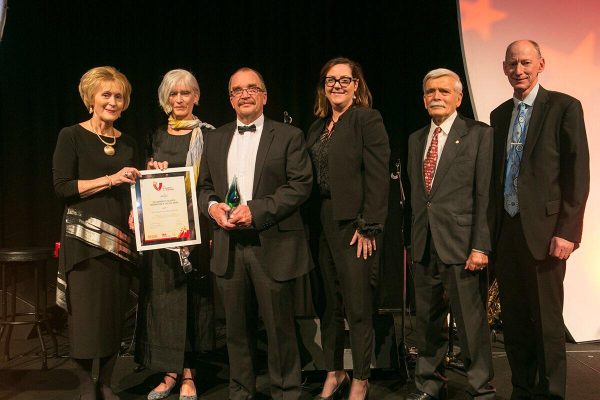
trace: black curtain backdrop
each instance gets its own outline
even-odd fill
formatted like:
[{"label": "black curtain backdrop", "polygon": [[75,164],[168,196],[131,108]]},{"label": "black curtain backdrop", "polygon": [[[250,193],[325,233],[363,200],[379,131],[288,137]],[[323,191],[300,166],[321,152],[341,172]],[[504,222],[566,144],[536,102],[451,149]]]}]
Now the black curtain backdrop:
[{"label": "black curtain backdrop", "polygon": [[[201,89],[200,107],[194,112],[203,120],[218,126],[235,118],[227,97],[227,79],[238,67],[249,66],[261,72],[267,84],[268,98],[265,115],[281,121],[285,110],[293,117],[293,124],[305,131],[314,119],[312,113],[316,83],[321,66],[331,57],[346,56],[361,63],[374,98],[374,106],[382,113],[392,148],[391,169],[398,157],[405,163],[408,134],[429,122],[422,100],[422,78],[429,69],[445,66],[464,76],[456,3],[452,0],[418,2],[376,1],[357,6],[350,2],[320,1],[257,1],[242,3],[222,1],[132,1],[122,2],[9,0],[5,31],[0,47],[0,247],[25,246],[50,246],[58,240],[62,206],[53,193],[51,161],[59,129],[89,119],[77,90],[79,78],[89,68],[102,65],[113,65],[127,76],[133,87],[131,106],[116,124],[122,131],[135,137],[143,151],[147,135],[167,118],[158,105],[156,90],[164,73],[173,68],[187,68],[197,76]],[[401,258],[397,183],[392,182],[384,264],[394,277]],[[464,115],[473,116],[466,89],[461,111]]]}]

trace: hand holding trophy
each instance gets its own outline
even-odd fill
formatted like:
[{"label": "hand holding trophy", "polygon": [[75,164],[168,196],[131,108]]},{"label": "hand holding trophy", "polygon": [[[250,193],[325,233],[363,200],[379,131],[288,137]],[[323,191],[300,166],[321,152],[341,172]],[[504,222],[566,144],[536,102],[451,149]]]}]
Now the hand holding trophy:
[{"label": "hand holding trophy", "polygon": [[237,176],[234,176],[231,183],[226,195],[225,199],[225,203],[231,208],[227,213],[227,217],[230,218],[232,214],[236,207],[240,205],[241,199],[237,183]]}]

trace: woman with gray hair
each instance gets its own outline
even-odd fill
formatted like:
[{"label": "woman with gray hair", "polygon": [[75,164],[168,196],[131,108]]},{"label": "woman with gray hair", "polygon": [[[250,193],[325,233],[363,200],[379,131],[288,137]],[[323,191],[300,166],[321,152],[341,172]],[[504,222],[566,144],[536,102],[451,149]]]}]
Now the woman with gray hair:
[{"label": "woman with gray hair", "polygon": [[[136,336],[136,361],[153,370],[166,371],[163,380],[147,395],[149,400],[167,398],[177,383],[179,372],[181,376],[180,400],[197,400],[196,389],[193,378],[194,363],[200,351],[212,350],[214,341],[212,292],[209,274],[209,253],[208,240],[204,239],[202,244],[193,248],[183,247],[144,252],[141,275]],[[171,167],[193,166],[197,180],[203,145],[203,134],[214,127],[199,120],[193,113],[194,106],[199,104],[200,90],[196,79],[189,71],[175,68],[165,75],[158,89],[159,104],[169,117],[167,125],[157,129],[152,136],[152,149],[147,162],[147,169],[165,169]],[[200,224],[202,237],[207,238],[207,220],[201,219]],[[191,269],[187,261],[191,262]]]}]

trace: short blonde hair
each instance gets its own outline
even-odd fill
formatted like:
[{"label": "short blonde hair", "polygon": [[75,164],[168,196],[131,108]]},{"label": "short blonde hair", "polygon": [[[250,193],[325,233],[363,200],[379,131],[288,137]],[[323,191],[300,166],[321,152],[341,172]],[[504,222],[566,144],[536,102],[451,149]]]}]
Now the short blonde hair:
[{"label": "short blonde hair", "polygon": [[170,114],[172,111],[172,107],[169,102],[170,93],[176,85],[180,84],[191,90],[200,97],[200,89],[197,80],[191,72],[181,69],[174,69],[165,74],[158,89],[158,96],[159,104],[166,114]]},{"label": "short blonde hair", "polygon": [[84,104],[88,109],[93,106],[94,97],[96,94],[101,83],[108,81],[117,83],[121,88],[123,93],[124,106],[123,110],[127,109],[130,103],[130,98],[132,90],[131,86],[125,75],[112,66],[103,66],[90,69],[81,77],[78,89]]}]

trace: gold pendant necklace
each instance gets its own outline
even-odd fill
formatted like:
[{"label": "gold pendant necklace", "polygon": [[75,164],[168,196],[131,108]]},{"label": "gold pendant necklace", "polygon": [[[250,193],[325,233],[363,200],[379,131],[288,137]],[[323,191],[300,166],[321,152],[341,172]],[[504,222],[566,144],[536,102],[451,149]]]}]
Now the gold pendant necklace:
[{"label": "gold pendant necklace", "polygon": [[90,120],[90,126],[92,130],[97,136],[102,143],[105,144],[104,151],[104,153],[108,156],[112,156],[115,154],[115,150],[113,146],[116,144],[116,139],[117,141],[114,131],[114,129],[112,129],[113,136],[113,141],[114,142],[110,143],[102,139],[101,134],[97,133]]}]

